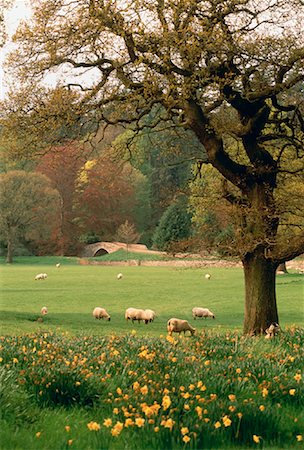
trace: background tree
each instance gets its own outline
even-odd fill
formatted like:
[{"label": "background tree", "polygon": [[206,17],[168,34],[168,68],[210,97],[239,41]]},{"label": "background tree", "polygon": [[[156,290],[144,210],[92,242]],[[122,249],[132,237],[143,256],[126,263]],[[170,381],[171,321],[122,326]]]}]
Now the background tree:
[{"label": "background tree", "polygon": [[112,240],[115,236],[116,231],[122,220],[128,220],[132,221],[136,202],[135,189],[137,174],[133,168],[128,164],[124,163],[118,164],[109,153],[108,154],[96,159],[88,161],[79,173],[77,190],[74,208],[77,210],[78,217],[77,221],[83,233],[95,234],[102,240],[107,241]]},{"label": "background tree", "polygon": [[191,233],[191,214],[187,210],[187,202],[183,200],[179,200],[168,207],[161,218],[158,227],[157,227],[153,236],[153,246],[158,249],[166,251],[172,249],[177,243],[190,237]]},{"label": "background tree", "polygon": [[51,180],[52,186],[60,193],[60,230],[59,235],[53,243],[53,252],[63,255],[70,255],[77,254],[79,247],[79,241],[80,231],[77,222],[77,212],[74,207],[76,187],[78,178],[79,171],[85,162],[89,152],[80,143],[74,142],[67,142],[65,145],[52,147],[48,152],[41,156],[36,167],[36,171],[44,174]]},{"label": "background tree", "polygon": [[47,238],[57,225],[59,205],[59,195],[57,191],[52,188],[49,180],[41,174],[33,173],[29,173],[22,171],[11,171],[0,175],[0,208],[1,212],[0,221],[0,227],[1,235],[7,246],[7,262],[11,263],[13,259],[14,247],[18,240],[23,239],[30,241],[36,241]]},{"label": "background tree", "polygon": [[[123,2],[78,0],[77,4],[64,1],[52,2],[42,0],[35,2],[34,18],[30,24],[23,24],[14,37],[19,49],[8,62],[26,90],[26,82],[40,79],[51,70],[75,69],[76,75],[85,70],[85,78],[79,77],[78,86],[66,85],[66,92],[74,96],[71,109],[66,101],[60,115],[79,124],[79,118],[88,117],[94,110],[94,120],[129,123],[141,129],[143,117],[150,113],[153,106],[160,105],[166,113],[160,117],[164,122],[191,130],[205,150],[209,162],[227,182],[224,187],[226,199],[243,213],[240,229],[239,256],[243,263],[245,279],[245,304],[244,333],[254,334],[266,329],[270,323],[278,321],[275,288],[275,272],[278,264],[302,253],[304,249],[304,235],[296,234],[290,239],[281,239],[280,209],[277,204],[276,189],[286,173],[293,175],[303,171],[303,116],[300,103],[301,95],[293,96],[293,89],[298,89],[304,78],[303,58],[304,52],[302,35],[303,11],[301,0],[292,0],[287,3],[280,0],[266,0],[262,2],[239,0],[217,1],[169,0],[131,1],[126,9]],[[9,126],[19,116],[17,129],[19,134],[46,110],[41,97],[39,101],[32,95],[25,108],[24,99],[12,94],[12,98],[5,103],[5,121]],[[50,91],[45,102],[53,113],[55,103],[48,103],[52,96]],[[233,138],[239,143],[239,153],[229,144]],[[299,163],[296,168],[290,169],[289,160]],[[186,147],[183,154],[188,158],[188,152]],[[64,85],[58,89],[63,95]]]},{"label": "background tree", "polygon": [[129,245],[133,243],[134,243],[138,242],[140,235],[136,230],[135,226],[127,220],[125,222],[118,227],[117,233],[117,237],[118,241],[122,242],[127,244],[127,261],[128,259]]}]

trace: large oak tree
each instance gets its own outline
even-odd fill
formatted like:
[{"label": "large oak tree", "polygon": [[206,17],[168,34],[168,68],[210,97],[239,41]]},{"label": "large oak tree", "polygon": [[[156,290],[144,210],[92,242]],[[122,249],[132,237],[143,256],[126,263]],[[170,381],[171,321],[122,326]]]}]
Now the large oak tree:
[{"label": "large oak tree", "polygon": [[[304,249],[304,237],[296,234],[287,240],[277,239],[281,221],[275,193],[277,185],[286,173],[298,173],[303,170],[303,90],[300,84],[304,80],[303,58],[304,54],[302,29],[303,13],[301,0],[266,0],[262,1],[246,0],[99,0],[37,0],[32,23],[22,25],[14,38],[19,47],[9,63],[23,85],[30,83],[32,89],[27,109],[22,96],[22,110],[27,112],[27,118],[39,117],[39,111],[43,111],[40,122],[46,121],[47,99],[33,93],[33,84],[51,72],[61,73],[61,90],[75,93],[71,105],[73,114],[61,114],[71,120],[90,116],[94,111],[94,120],[114,123],[118,121],[131,123],[140,128],[142,118],[158,105],[167,113],[157,116],[174,125],[192,130],[206,152],[208,161],[226,179],[225,198],[232,204],[243,209],[243,223],[244,237],[240,250],[245,276],[245,310],[244,333],[257,333],[278,320],[275,289],[275,273],[277,265],[302,253]],[[17,94],[12,92],[11,99],[6,106],[11,115],[21,117]],[[54,98],[60,98],[53,95],[49,111],[62,111],[54,106]],[[230,145],[231,139],[237,141],[239,151],[235,153],[235,145]],[[80,75],[78,82],[73,74]]]}]

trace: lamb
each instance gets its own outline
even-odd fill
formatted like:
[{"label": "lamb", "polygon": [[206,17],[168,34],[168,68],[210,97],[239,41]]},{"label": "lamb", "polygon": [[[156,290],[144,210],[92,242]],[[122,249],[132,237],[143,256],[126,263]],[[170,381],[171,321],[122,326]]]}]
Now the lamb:
[{"label": "lamb", "polygon": [[196,319],[196,317],[205,317],[203,318],[212,317],[214,320],[215,318],[215,316],[213,312],[206,308],[196,307],[195,306],[192,310],[192,314],[194,319]]},{"label": "lamb", "polygon": [[56,268],[59,268],[60,267],[60,263],[57,263],[56,266]]},{"label": "lamb", "polygon": [[93,317],[94,317],[99,320],[102,319],[106,319],[107,321],[111,321],[110,316],[104,308],[99,307],[95,307],[93,311]]},{"label": "lamb", "polygon": [[38,274],[35,276],[35,280],[43,280],[47,278],[47,274],[45,273],[41,273],[39,274]]},{"label": "lamb", "polygon": [[128,308],[125,312],[125,319],[128,320],[132,320],[132,324],[136,319],[139,323],[141,320],[143,321],[147,324],[149,320],[146,318],[145,311],[142,309],[132,308]]},{"label": "lamb", "polygon": [[120,274],[117,274],[117,278],[118,280],[122,279],[123,276],[122,273],[118,273]]},{"label": "lamb", "polygon": [[196,330],[196,329],[191,326],[187,320],[185,320],[174,318],[172,318],[168,320],[167,325],[167,330],[168,332],[171,337],[173,332],[179,333],[183,331],[184,333],[188,330],[190,331],[191,335],[195,334]]},{"label": "lamb", "polygon": [[205,273],[205,279],[210,280],[211,276],[208,272],[206,275]]},{"label": "lamb", "polygon": [[46,315],[48,312],[48,310],[46,306],[45,306],[43,307],[42,307],[40,312],[42,316],[43,315]]}]

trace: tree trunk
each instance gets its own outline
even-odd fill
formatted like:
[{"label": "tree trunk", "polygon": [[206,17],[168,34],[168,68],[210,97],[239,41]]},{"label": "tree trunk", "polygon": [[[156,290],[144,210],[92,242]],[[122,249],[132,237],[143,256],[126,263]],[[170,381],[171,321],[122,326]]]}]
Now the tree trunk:
[{"label": "tree trunk", "polygon": [[244,334],[249,335],[254,335],[262,333],[268,328],[271,323],[278,323],[278,317],[275,286],[275,274],[277,265],[265,258],[263,249],[256,249],[253,253],[247,254],[243,261],[245,281],[245,304],[244,327]]},{"label": "tree trunk", "polygon": [[13,261],[13,244],[11,240],[9,239],[8,238],[7,245],[7,252],[6,263],[11,264]]}]

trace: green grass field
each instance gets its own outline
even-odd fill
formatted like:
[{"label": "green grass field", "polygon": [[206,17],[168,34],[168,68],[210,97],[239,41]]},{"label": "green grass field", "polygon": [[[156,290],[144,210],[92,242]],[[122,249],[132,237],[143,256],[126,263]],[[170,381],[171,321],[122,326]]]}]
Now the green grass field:
[{"label": "green grass field", "polygon": [[[123,333],[134,327],[141,334],[157,336],[162,333],[166,333],[166,322],[171,317],[185,318],[194,323],[198,329],[233,330],[241,330],[243,322],[244,298],[243,269],[231,268],[187,269],[156,267],[108,266],[78,265],[76,259],[62,259],[60,269],[55,268],[55,258],[46,258],[43,265],[43,258],[31,258],[37,264],[29,264],[30,259],[25,260],[26,264],[0,265],[1,279],[1,334],[11,334],[36,331],[40,329],[67,331],[75,334],[79,333],[98,334]],[[304,326],[303,304],[303,275],[292,273],[277,277],[277,294],[280,322],[282,327],[293,324]],[[156,310],[157,318],[153,324],[125,323],[124,312],[127,307],[150,308]],[[209,307],[216,316],[215,320],[210,319],[192,320],[191,309],[195,306]],[[92,311],[95,306],[105,307],[111,316],[111,322],[95,320],[92,316]],[[49,312],[42,323],[36,322],[42,306],[47,306]],[[46,280],[34,281],[35,274],[45,272],[49,275]],[[206,272],[212,274],[209,281],[204,278]],[[116,276],[120,271],[124,277],[119,281]]]},{"label": "green grass field", "polygon": [[[204,450],[253,449],[276,450],[304,449],[304,390],[303,375],[304,363],[303,276],[293,272],[277,277],[277,292],[280,321],[283,332],[271,341],[260,337],[250,338],[242,336],[244,300],[243,274],[241,269],[233,268],[180,269],[159,267],[79,265],[76,258],[16,258],[16,264],[8,265],[0,260],[1,285],[0,382],[0,450],[7,450],[179,450]],[[166,322],[172,316],[188,319],[199,330],[195,336],[167,337]],[[126,323],[123,312],[130,306],[153,309],[158,313],[155,322],[150,324]],[[193,320],[191,312],[193,306],[206,306],[215,313],[216,319]],[[94,306],[106,307],[111,316],[111,322],[98,321],[91,316]],[[42,306],[48,306],[49,313],[42,323],[37,321]],[[49,274],[45,281],[34,281],[35,275],[41,272]],[[119,272],[123,273],[122,280],[116,279]],[[211,274],[209,282],[204,276],[207,272]],[[61,261],[60,269],[54,266]]]}]

